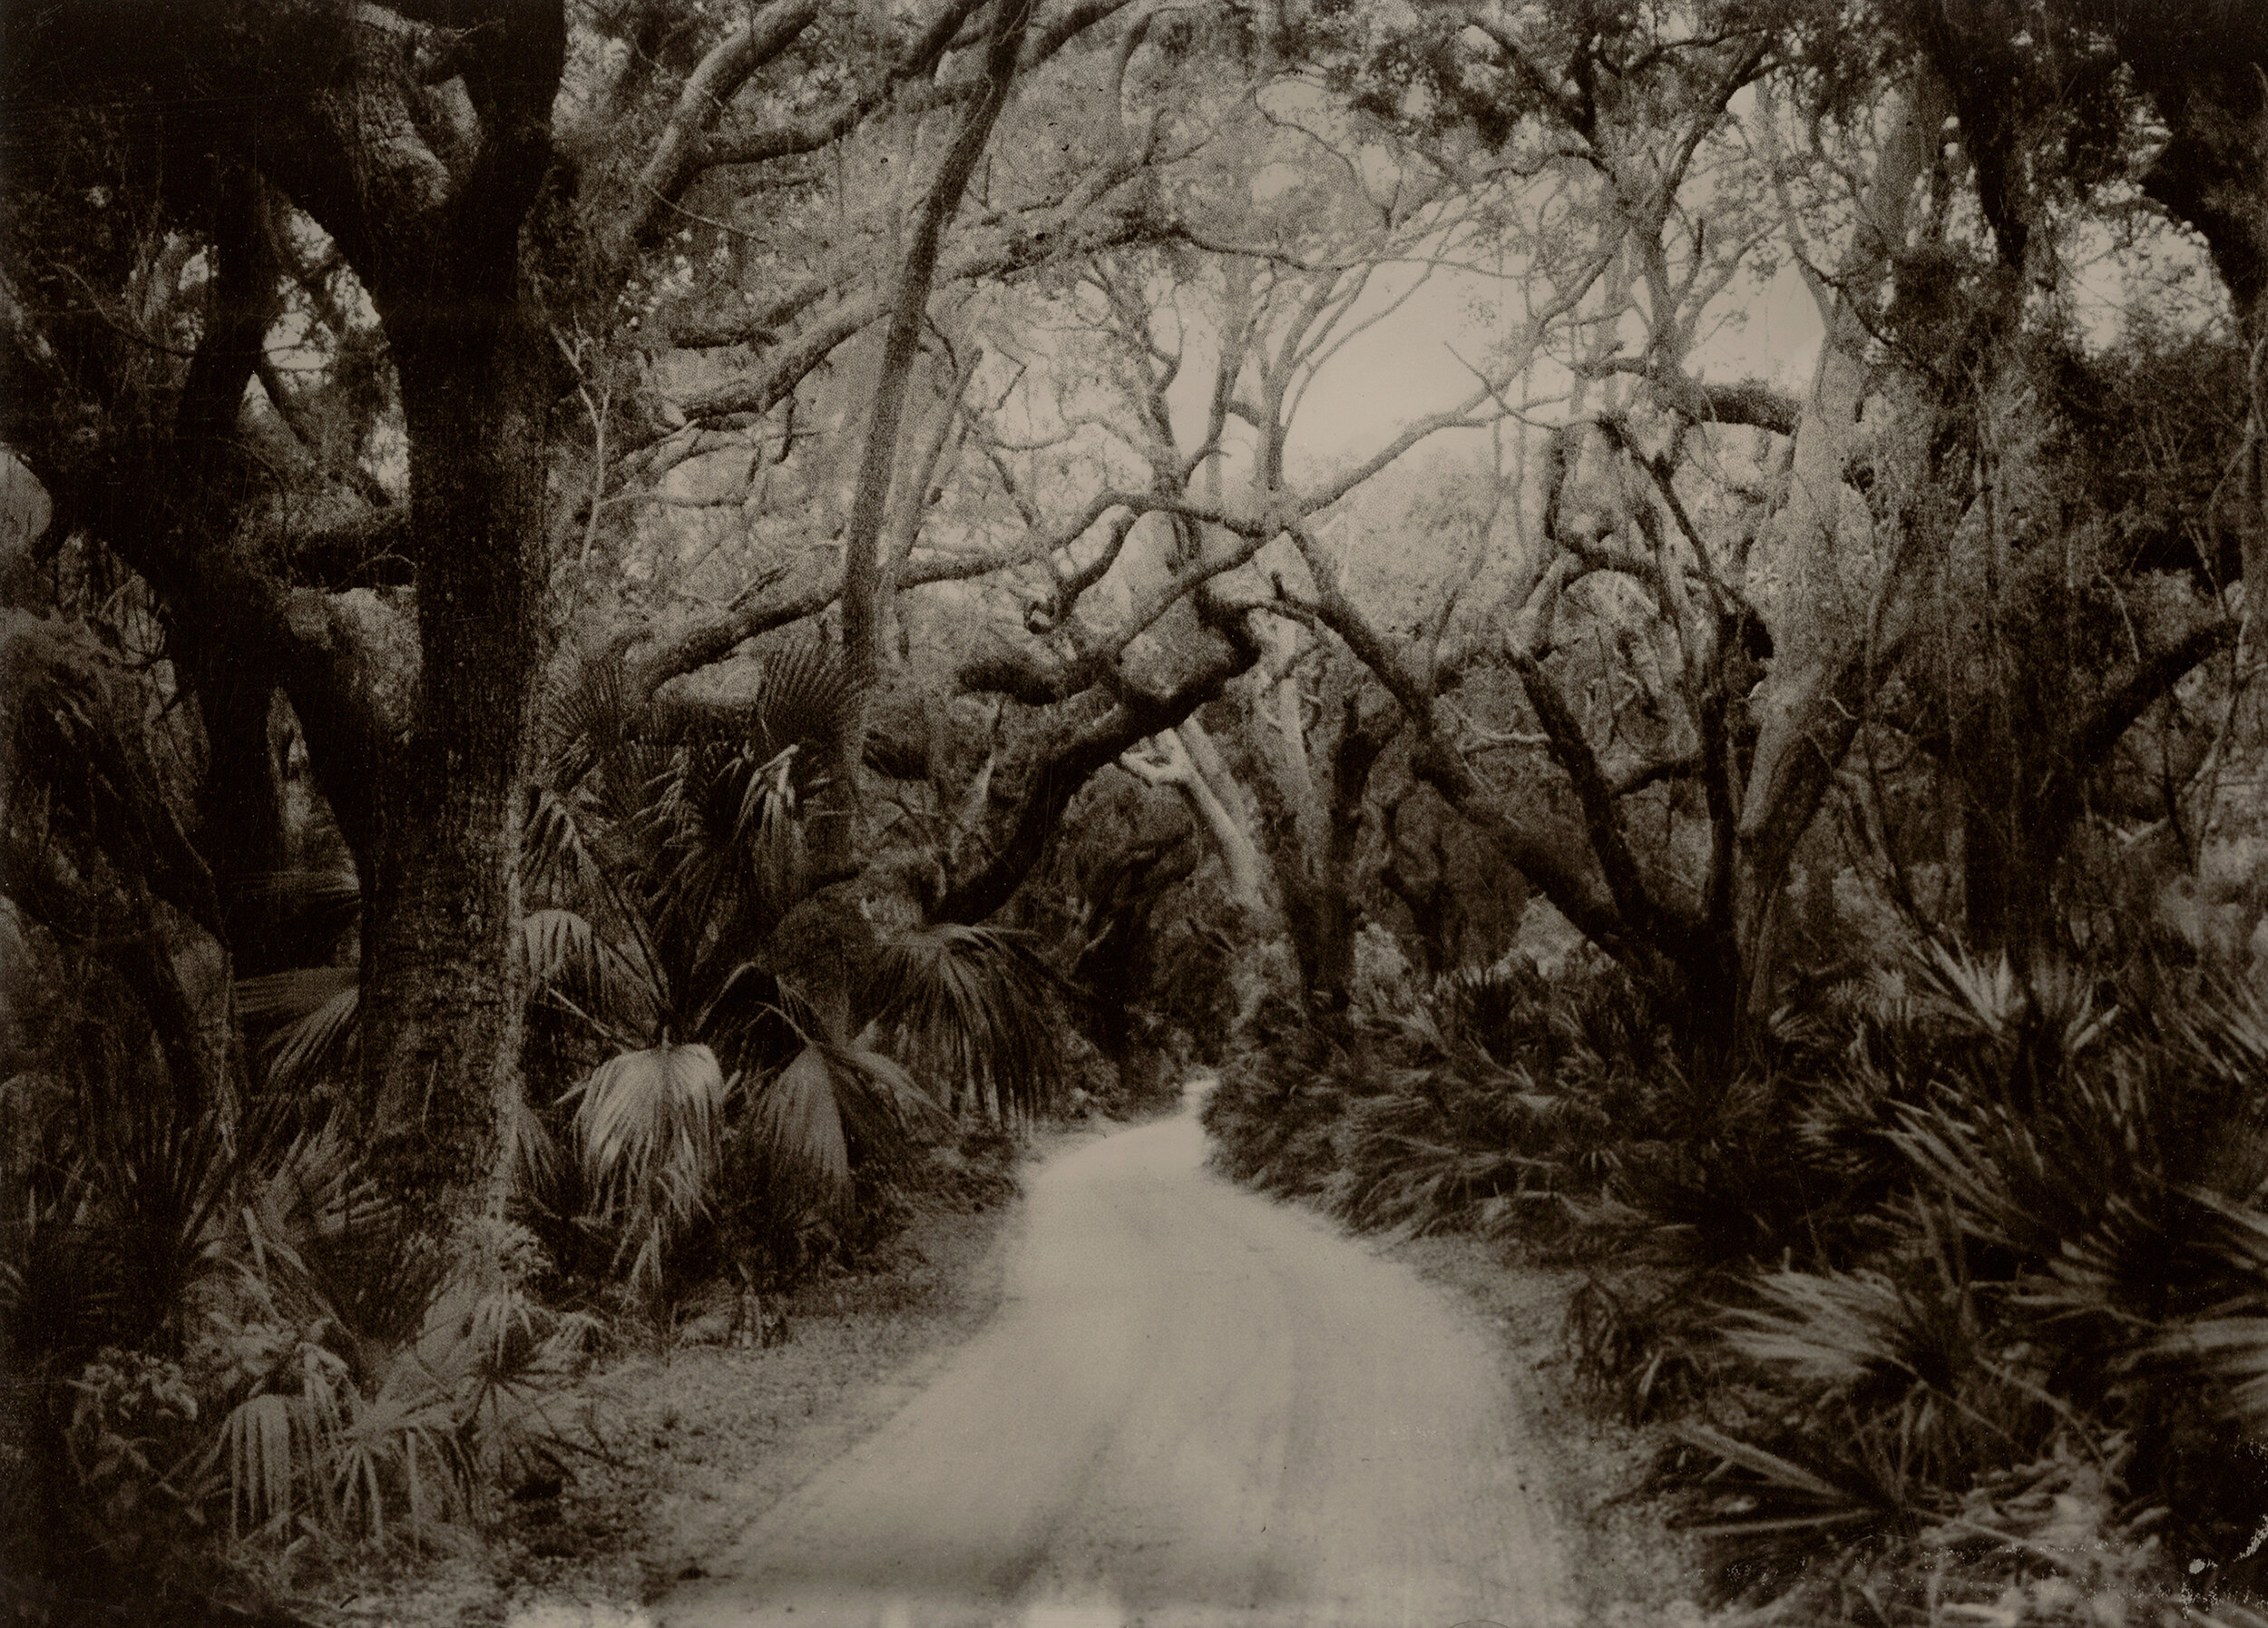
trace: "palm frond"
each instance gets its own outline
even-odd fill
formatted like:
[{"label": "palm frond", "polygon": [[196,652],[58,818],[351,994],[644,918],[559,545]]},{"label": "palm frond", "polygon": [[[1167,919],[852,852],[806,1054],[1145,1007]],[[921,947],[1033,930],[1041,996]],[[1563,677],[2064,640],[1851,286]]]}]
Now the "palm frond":
[{"label": "palm frond", "polygon": [[1672,1434],[1693,1446],[1716,1455],[1727,1465],[1746,1471],[1760,1481],[1795,1496],[1813,1500],[1830,1511],[1847,1502],[1847,1490],[1812,1469],[1756,1445],[1729,1436],[1696,1422],[1682,1421],[1672,1427]]},{"label": "palm frond", "polygon": [[688,1216],[697,1209],[701,1182],[713,1159],[716,1135],[731,1086],[711,1049],[703,1044],[666,1044],[610,1058],[570,1093],[587,1174],[599,1186],[660,1194],[674,1212]]},{"label": "palm frond", "polygon": [[293,1515],[307,1508],[327,1521],[335,1484],[328,1460],[346,1416],[345,1398],[351,1385],[344,1362],[320,1345],[295,1341],[278,1356],[261,1384],[283,1388],[259,1388],[232,1407],[222,1424],[218,1445],[229,1498],[231,1534],[240,1531],[240,1518],[258,1533],[281,1534]]},{"label": "palm frond", "polygon": [[686,747],[657,783],[642,821],[654,836],[650,883],[656,935],[669,947],[687,983],[707,982],[695,968],[721,950],[736,956],[762,937],[808,889],[808,878],[791,769],[801,749],[792,746],[764,759],[742,742],[712,739]]},{"label": "palm frond", "polygon": [[[765,659],[749,713],[754,738],[768,755],[797,747],[823,748],[836,738],[857,695],[841,662],[828,647],[816,640],[809,640],[772,652]],[[817,760],[822,754],[816,750],[807,753],[807,760]]]},{"label": "palm frond", "polygon": [[2005,954],[1989,963],[1932,940],[1914,962],[1922,984],[1947,1014],[1985,1035],[1996,1039],[2005,1036],[2020,1014],[2026,995]]},{"label": "palm frond", "polygon": [[260,1292],[286,1321],[300,1324],[321,1320],[337,1330],[340,1346],[358,1373],[376,1372],[382,1349],[412,1333],[445,1263],[434,1250],[405,1248],[414,1231],[413,1218],[367,1175],[352,1137],[336,1123],[327,1123],[297,1136],[249,1186],[235,1219],[240,1249]]},{"label": "palm frond", "polygon": [[564,791],[576,786],[633,737],[640,710],[633,707],[620,653],[609,651],[583,657],[572,669],[543,711],[540,727],[541,778],[546,785]]},{"label": "palm frond", "polygon": [[2268,1313],[2203,1318],[2175,1325],[2160,1332],[2144,1347],[2140,1355],[2156,1364],[2183,1366],[2211,1379],[2211,1388],[2203,1391],[2184,1389],[2255,1441],[2268,1429]]},{"label": "palm frond", "polygon": [[422,1538],[442,1525],[466,1523],[474,1512],[476,1488],[472,1462],[458,1429],[455,1399],[448,1388],[422,1364],[409,1358],[393,1363],[375,1395],[349,1388],[343,1423],[337,1428],[328,1464],[333,1505],[344,1527],[384,1538],[391,1509],[406,1512],[411,1536]]},{"label": "palm frond", "polygon": [[1710,1541],[1723,1564],[1719,1586],[1736,1596],[1759,1587],[1776,1592],[1797,1567],[1822,1558],[1822,1539],[1833,1535],[1826,1557],[1865,1553],[1886,1541],[1913,1541],[1926,1526],[1955,1512],[1958,1503],[1934,1484],[1920,1459],[1934,1404],[1909,1396],[1880,1414],[1849,1410],[1811,1420],[1807,1430],[1768,1447],[1693,1422],[1672,1424],[1671,1434],[1716,1462],[1716,1471],[1696,1479],[1689,1492],[1689,1530]]},{"label": "palm frond", "polygon": [[305,1455],[300,1447],[309,1434],[295,1417],[301,1412],[294,1398],[274,1392],[263,1392],[247,1398],[230,1412],[223,1424],[221,1437],[229,1486],[231,1536],[237,1533],[240,1509],[253,1528],[270,1531],[279,1528],[297,1506],[298,1491],[310,1480],[299,1468]]},{"label": "palm frond", "polygon": [[355,967],[325,966],[288,970],[240,978],[236,983],[236,1002],[240,1015],[248,1025],[256,1028],[292,1025],[304,1021],[357,983],[358,974]]},{"label": "palm frond", "polygon": [[650,1035],[667,1011],[668,993],[642,946],[636,958],[608,943],[587,916],[562,907],[531,911],[522,921],[520,932],[533,990],[554,996],[586,1016],[602,1035]]},{"label": "palm frond", "polygon": [[755,1092],[752,1104],[758,1135],[777,1173],[791,1185],[806,1187],[816,1193],[823,1204],[831,1205],[848,1196],[850,1178],[849,1150],[837,1089],[837,1074],[819,1044],[808,1044]]},{"label": "palm frond", "polygon": [[1801,1385],[1823,1387],[1847,1397],[1866,1389],[1888,1395],[1919,1384],[1966,1403],[1994,1388],[1998,1374],[1985,1362],[1984,1315],[1950,1229],[1924,1216],[1924,1259],[1903,1261],[1901,1274],[1872,1268],[1840,1272],[1780,1271],[1761,1276],[1753,1286],[1760,1303],[1724,1313],[1724,1337],[1730,1348]]},{"label": "palm frond", "polygon": [[821,1037],[810,1039],[786,1065],[758,1084],[751,1093],[752,1127],[772,1177],[823,1211],[847,1200],[854,1169],[888,1175],[909,1170],[915,1149],[949,1123],[935,1103],[894,1060],[860,1043],[842,1044]]},{"label": "palm frond", "polygon": [[1055,1009],[1061,981],[1038,956],[1025,936],[996,927],[941,924],[900,935],[879,945],[870,979],[875,1027],[886,1050],[907,1064],[943,1106],[957,1112],[978,1111],[994,1119],[1033,1113],[1057,1100],[1065,1076],[1063,1035]]},{"label": "palm frond", "polygon": [[669,1242],[708,1209],[719,1157],[724,1113],[735,1084],[708,1045],[665,1044],[611,1058],[569,1093],[586,1177],[621,1228],[620,1255],[633,1258],[633,1280],[650,1292],[658,1291]]},{"label": "palm frond", "polygon": [[604,872],[594,851],[593,842],[572,796],[543,787],[534,789],[523,833],[522,870],[523,885],[532,892],[572,898],[604,886]]},{"label": "palm frond", "polygon": [[868,1044],[871,1030],[847,1044],[819,1041],[836,1077],[838,1109],[843,1120],[854,1167],[899,1172],[909,1165],[914,1150],[949,1129],[952,1118],[899,1062]]},{"label": "palm frond", "polygon": [[171,1099],[137,1090],[132,1082],[106,1081],[90,1084],[81,1104],[85,1177],[99,1203],[100,1226],[90,1237],[90,1257],[102,1261],[105,1277],[120,1288],[124,1343],[138,1342],[183,1313],[189,1293],[200,1281],[225,1269],[228,1221],[242,1177],[264,1151],[256,1139],[232,1137],[217,1114],[180,1113]]},{"label": "palm frond", "polygon": [[[358,1044],[359,995],[358,976],[353,968],[320,968],[270,975],[267,978],[294,980],[291,995],[299,999],[327,986],[332,991],[319,1005],[275,1030],[262,1051],[263,1072],[270,1088],[301,1094],[320,1082],[340,1078],[353,1071]],[[277,998],[281,992],[261,991],[259,999]],[[264,983],[266,978],[244,980],[246,984]]]},{"label": "palm frond", "polygon": [[527,1099],[523,1088],[512,1088],[499,1119],[500,1166],[505,1172],[512,1193],[539,1202],[554,1189],[560,1174],[561,1151],[555,1139]]}]

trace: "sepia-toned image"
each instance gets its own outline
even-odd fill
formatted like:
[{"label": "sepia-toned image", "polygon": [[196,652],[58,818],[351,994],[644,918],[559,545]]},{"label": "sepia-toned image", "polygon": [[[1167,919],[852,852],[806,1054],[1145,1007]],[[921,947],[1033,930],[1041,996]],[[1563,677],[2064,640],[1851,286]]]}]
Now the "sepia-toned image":
[{"label": "sepia-toned image", "polygon": [[0,0],[0,1628],[2268,1628],[2268,6],[2256,0]]}]

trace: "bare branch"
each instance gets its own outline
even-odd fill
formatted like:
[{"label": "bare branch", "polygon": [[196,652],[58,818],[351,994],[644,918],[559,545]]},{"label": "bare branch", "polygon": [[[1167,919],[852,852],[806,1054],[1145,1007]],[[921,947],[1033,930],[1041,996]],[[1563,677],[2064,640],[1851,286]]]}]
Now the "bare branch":
[{"label": "bare branch", "polygon": [[761,18],[750,16],[711,49],[687,80],[674,109],[632,185],[631,192],[604,237],[601,256],[608,265],[625,265],[637,245],[648,236],[663,208],[678,200],[700,169],[700,132],[713,123],[751,75],[781,54],[818,17],[819,0],[787,0],[787,4]]},{"label": "bare branch", "polygon": [[[1114,164],[1098,172],[1088,185],[1061,207],[1052,223],[1034,230],[1010,233],[945,257],[936,274],[940,280],[953,281],[1007,276],[1061,256],[1090,254],[1147,236],[1149,223],[1135,211],[1112,210],[1093,220],[1083,219],[1085,205],[1130,175],[1139,164]],[[765,413],[787,397],[840,345],[888,313],[890,301],[885,290],[876,289],[844,301],[771,355],[756,373],[686,398],[679,404],[688,419],[710,419],[738,413]],[[705,333],[702,338],[727,339],[728,329]],[[754,337],[753,330],[732,337]]]},{"label": "bare branch", "polygon": [[[890,103],[902,86],[931,71],[984,0],[952,0],[927,29],[904,50],[888,72],[847,101],[822,113],[745,132],[721,133],[707,142],[697,161],[698,169],[758,163],[817,151],[846,136]],[[1056,54],[1070,40],[1123,9],[1131,0],[1082,0],[1027,39],[1016,71],[1026,74]],[[909,115],[933,112],[973,99],[983,88],[981,78],[924,85],[897,97],[896,107]]]},{"label": "bare branch", "polygon": [[934,913],[937,920],[980,921],[1000,909],[1045,854],[1073,797],[1091,777],[1144,739],[1178,727],[1235,677],[1261,660],[1262,648],[1234,617],[1212,621],[1210,646],[1166,691],[1146,694],[1126,691],[1116,703],[1079,721],[1077,706],[1051,739],[1012,778],[1011,793],[1022,793],[1010,833],[999,850],[972,873],[954,881]]}]

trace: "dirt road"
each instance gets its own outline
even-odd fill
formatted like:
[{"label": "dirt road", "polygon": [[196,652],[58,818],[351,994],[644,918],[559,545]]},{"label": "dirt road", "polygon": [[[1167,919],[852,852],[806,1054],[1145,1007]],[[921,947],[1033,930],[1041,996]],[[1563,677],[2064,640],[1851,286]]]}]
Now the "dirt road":
[{"label": "dirt road", "polygon": [[785,1501],[657,1613],[666,1628],[791,1624],[797,1628],[1451,1628],[1475,1622],[1549,1628],[1575,1621],[1549,1508],[1482,1335],[1419,1280],[1310,1218],[1236,1188],[1207,1170],[1193,1107],[1178,1117],[1069,1148],[1035,1172],[1000,1316],[890,1423]]}]

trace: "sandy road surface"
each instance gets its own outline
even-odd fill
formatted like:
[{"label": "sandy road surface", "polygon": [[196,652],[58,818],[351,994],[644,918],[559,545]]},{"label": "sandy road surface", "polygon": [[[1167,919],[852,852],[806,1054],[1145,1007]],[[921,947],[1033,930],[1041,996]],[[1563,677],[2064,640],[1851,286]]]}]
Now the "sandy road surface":
[{"label": "sandy road surface", "polygon": [[658,1612],[666,1628],[1207,1628],[1226,1623],[1288,1628],[1450,1628],[1479,1620],[1516,1628],[1554,1628],[1575,1620],[1549,1507],[1484,1337],[1415,1277],[1305,1216],[1238,1189],[1207,1170],[1194,1105],[1178,1117],[1071,1147],[1031,1178],[1025,1226],[1008,1264],[1008,1299],[995,1321],[889,1424],[781,1504]]}]

